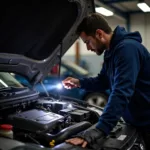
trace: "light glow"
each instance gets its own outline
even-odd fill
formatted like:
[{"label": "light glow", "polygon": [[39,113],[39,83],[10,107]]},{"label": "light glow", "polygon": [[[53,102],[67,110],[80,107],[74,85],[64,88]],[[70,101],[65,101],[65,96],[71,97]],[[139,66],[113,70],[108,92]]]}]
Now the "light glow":
[{"label": "light glow", "polygon": [[96,12],[97,12],[105,16],[112,16],[114,13],[111,11],[103,7],[97,7],[95,8]]},{"label": "light glow", "polygon": [[143,2],[144,3],[138,3],[137,6],[144,12],[150,12],[150,8],[147,4]]},{"label": "light glow", "polygon": [[58,83],[60,84],[57,84],[57,87],[56,85],[57,89],[62,89],[62,84]]},{"label": "light glow", "polygon": [[70,108],[73,108],[72,104],[70,104],[66,107]]},{"label": "light glow", "polygon": [[2,82],[4,81],[0,79],[0,83],[3,85],[5,86],[3,87],[8,87],[8,85],[4,82]]}]

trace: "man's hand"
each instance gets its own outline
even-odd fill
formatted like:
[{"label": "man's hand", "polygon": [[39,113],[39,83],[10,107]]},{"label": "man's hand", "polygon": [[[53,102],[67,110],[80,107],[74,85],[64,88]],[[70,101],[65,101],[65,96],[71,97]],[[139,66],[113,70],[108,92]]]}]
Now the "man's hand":
[{"label": "man's hand", "polygon": [[65,141],[74,145],[82,145],[82,147],[86,147],[88,143],[90,145],[94,144],[94,143],[99,139],[105,136],[104,132],[103,132],[100,130],[96,128],[92,128],[94,129],[90,129],[80,133],[75,136],[76,137]]},{"label": "man's hand", "polygon": [[80,87],[80,84],[79,79],[74,78],[70,77],[66,78],[66,79],[62,81],[62,83],[64,87],[64,88],[69,89]]},{"label": "man's hand", "polygon": [[87,145],[87,141],[83,140],[85,139],[79,138],[72,138],[68,140],[65,141],[68,143],[75,145],[82,145],[82,146],[84,149]]}]

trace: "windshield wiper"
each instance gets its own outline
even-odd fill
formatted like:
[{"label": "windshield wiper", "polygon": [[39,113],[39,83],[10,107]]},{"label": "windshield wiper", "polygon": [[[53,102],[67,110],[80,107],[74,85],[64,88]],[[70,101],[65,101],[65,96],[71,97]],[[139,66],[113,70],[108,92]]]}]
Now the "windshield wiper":
[{"label": "windshield wiper", "polygon": [[4,87],[0,89],[0,97],[12,96],[17,94],[21,94],[29,91],[29,89],[25,87],[21,88],[23,87]]},{"label": "windshield wiper", "polygon": [[10,87],[2,87],[1,89],[0,87],[0,92],[7,90],[10,90],[12,88]]}]

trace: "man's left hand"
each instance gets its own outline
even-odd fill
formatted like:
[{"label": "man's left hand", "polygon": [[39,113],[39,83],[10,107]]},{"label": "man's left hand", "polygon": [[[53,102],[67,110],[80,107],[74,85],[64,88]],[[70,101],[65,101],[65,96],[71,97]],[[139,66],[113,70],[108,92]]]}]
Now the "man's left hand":
[{"label": "man's left hand", "polygon": [[83,149],[84,148],[87,146],[87,141],[84,140],[84,139],[76,137],[77,138],[73,138],[66,140],[66,142],[74,145],[82,145]]},{"label": "man's left hand", "polygon": [[104,137],[104,132],[103,132],[100,130],[96,128],[92,128],[94,129],[87,130],[76,135],[75,138],[73,138],[65,141],[74,145],[82,145],[82,147],[86,147],[88,143],[89,144],[92,145],[95,141],[96,143],[96,140],[101,138]]}]

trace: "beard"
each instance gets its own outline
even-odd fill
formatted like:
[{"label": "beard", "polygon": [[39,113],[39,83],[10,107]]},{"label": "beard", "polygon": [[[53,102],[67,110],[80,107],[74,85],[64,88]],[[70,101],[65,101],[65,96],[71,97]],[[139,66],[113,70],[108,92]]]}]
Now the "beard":
[{"label": "beard", "polygon": [[107,49],[105,44],[96,39],[96,50],[95,51],[97,55],[100,55]]}]

